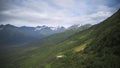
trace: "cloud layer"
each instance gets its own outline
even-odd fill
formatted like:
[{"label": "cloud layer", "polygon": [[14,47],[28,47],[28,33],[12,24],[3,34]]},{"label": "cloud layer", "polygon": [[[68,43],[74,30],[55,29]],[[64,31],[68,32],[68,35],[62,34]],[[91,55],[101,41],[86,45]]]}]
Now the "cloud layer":
[{"label": "cloud layer", "polygon": [[30,26],[44,25],[53,26],[66,26],[66,27],[70,26],[74,24],[85,24],[89,23],[93,24],[98,23],[102,21],[113,14],[114,13],[120,8],[120,1],[114,0],[1,0],[0,3],[0,24],[11,24],[19,26],[25,26],[23,25]]}]

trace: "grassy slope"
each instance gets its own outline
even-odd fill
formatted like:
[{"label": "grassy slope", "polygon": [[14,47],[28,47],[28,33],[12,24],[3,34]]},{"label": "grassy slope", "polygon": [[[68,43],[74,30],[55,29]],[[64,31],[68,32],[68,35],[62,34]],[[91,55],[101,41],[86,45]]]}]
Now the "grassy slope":
[{"label": "grassy slope", "polygon": [[[60,40],[62,38],[67,36],[64,36],[66,35],[61,36],[57,35],[56,37],[54,36],[50,39],[51,38],[47,38],[28,44],[32,47],[26,48],[16,48],[12,51],[21,51],[11,55],[12,57],[9,61],[10,63],[12,63],[5,67],[8,68],[46,68],[120,68],[120,64],[119,66],[120,60],[120,54],[119,50],[120,46],[120,18],[120,11],[119,11],[111,17],[104,21],[99,24],[95,25],[88,29],[84,31],[79,32],[72,36],[67,37],[68,39],[65,38],[65,39]],[[60,59],[58,59],[55,57],[59,55],[64,55],[64,57]],[[57,41],[58,39],[60,41]],[[57,36],[58,38],[56,38]],[[39,46],[40,45],[42,46]]]}]

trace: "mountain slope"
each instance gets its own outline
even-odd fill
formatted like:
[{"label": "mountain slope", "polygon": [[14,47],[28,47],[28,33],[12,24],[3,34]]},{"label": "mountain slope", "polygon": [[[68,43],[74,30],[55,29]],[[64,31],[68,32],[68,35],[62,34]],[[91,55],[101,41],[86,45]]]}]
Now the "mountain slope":
[{"label": "mountain slope", "polygon": [[[67,68],[118,68],[120,67],[119,62],[120,64],[120,50],[119,52],[120,46],[120,42],[119,44],[120,40],[120,10],[113,15],[113,16],[102,22],[101,23],[94,26],[89,29],[79,33],[72,37],[70,38],[72,39],[68,40],[70,41],[65,43],[69,43],[71,40],[76,41],[76,39],[78,39],[77,42],[79,42],[74,44],[78,44],[76,46],[72,46],[72,47],[65,51],[62,51],[65,53],[61,54],[66,56],[61,59],[57,59],[50,63],[51,68],[62,68],[60,67]],[[84,37],[83,38],[83,39],[80,38]]]}]

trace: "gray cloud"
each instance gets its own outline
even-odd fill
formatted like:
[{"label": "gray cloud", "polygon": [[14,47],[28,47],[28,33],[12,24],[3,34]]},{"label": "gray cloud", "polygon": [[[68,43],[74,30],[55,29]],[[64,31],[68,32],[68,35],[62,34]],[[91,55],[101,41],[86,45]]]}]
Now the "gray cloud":
[{"label": "gray cloud", "polygon": [[65,27],[75,24],[84,24],[89,23],[93,24],[98,23],[102,21],[114,13],[118,10],[120,6],[119,1],[115,0],[98,0],[100,1],[94,0],[90,0],[92,1],[86,0],[1,0],[0,3],[0,23],[3,24],[7,24],[7,23],[19,26],[25,25],[30,26],[44,25],[55,26],[67,26]]}]

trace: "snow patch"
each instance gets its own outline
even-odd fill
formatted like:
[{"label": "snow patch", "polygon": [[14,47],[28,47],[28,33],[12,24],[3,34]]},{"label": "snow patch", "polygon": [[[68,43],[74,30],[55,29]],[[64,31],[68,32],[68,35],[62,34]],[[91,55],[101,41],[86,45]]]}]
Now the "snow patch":
[{"label": "snow patch", "polygon": [[59,28],[55,27],[51,27],[50,29],[53,30],[57,30]]}]

